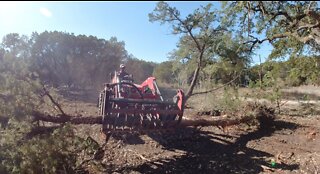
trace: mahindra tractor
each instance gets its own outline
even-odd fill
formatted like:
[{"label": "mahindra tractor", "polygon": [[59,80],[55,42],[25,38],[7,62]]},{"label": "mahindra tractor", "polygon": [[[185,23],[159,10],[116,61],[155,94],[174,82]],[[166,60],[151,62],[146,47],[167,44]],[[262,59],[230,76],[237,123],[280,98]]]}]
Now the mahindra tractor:
[{"label": "mahindra tractor", "polygon": [[132,75],[127,75],[122,77],[116,72],[111,74],[111,82],[104,84],[104,87],[99,96],[99,113],[102,117],[102,132],[106,135],[116,131],[128,131],[161,130],[171,129],[176,127],[182,119],[184,108],[184,94],[182,90],[178,88],[177,92],[172,101],[165,101],[161,93],[154,77],[150,77],[140,84],[135,84],[133,81]]}]

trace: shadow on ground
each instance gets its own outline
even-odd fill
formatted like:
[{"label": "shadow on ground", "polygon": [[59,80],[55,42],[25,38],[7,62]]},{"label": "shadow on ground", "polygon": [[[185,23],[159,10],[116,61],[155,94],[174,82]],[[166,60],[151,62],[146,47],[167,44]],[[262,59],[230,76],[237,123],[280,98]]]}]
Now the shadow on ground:
[{"label": "shadow on ground", "polygon": [[[134,171],[144,173],[225,173],[258,173],[263,172],[263,168],[261,166],[271,167],[269,159],[273,157],[273,155],[262,151],[256,150],[247,146],[248,141],[257,140],[270,136],[276,131],[286,129],[295,130],[299,125],[293,123],[282,121],[275,121],[273,127],[266,130],[259,129],[239,136],[238,138],[222,134],[216,134],[209,131],[204,131],[188,128],[181,130],[174,134],[159,135],[152,134],[148,135],[164,146],[166,150],[176,151],[175,150],[185,151],[187,153],[171,158],[165,158],[154,161],[147,162],[139,166],[130,167],[123,168],[117,171],[121,173],[129,173]],[[294,170],[300,167],[296,164],[291,165],[283,164],[275,166],[282,170],[289,171]],[[228,140],[236,138],[236,142],[232,142]]]}]

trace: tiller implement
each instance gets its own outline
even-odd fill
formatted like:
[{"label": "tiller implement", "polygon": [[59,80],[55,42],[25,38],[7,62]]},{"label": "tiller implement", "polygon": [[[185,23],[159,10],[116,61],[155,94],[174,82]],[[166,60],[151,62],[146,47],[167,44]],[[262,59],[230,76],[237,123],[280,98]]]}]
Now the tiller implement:
[{"label": "tiller implement", "polygon": [[102,130],[106,135],[115,132],[130,131],[165,130],[174,128],[179,124],[182,119],[184,108],[184,95],[183,91],[179,89],[173,99],[173,101],[164,101],[163,97],[161,94],[154,77],[149,77],[140,85],[133,83],[132,75],[121,77],[115,72],[111,80],[111,83],[104,84],[104,89],[100,92],[99,99],[99,112],[102,116],[103,120],[102,121],[103,125]]}]

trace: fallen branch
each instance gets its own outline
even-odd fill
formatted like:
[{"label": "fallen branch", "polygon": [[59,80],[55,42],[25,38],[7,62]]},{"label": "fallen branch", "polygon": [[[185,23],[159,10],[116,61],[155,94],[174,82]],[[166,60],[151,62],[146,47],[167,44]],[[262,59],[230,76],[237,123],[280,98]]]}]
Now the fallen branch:
[{"label": "fallen branch", "polygon": [[[261,125],[259,126],[264,126],[266,127],[271,124],[274,119],[274,109],[263,106],[259,106],[254,109],[253,115],[250,115],[244,116],[240,118],[231,119],[225,118],[217,120],[197,119],[198,120],[182,119],[180,123],[177,127],[200,126],[204,127],[207,126],[218,126],[223,127],[223,128],[228,126],[237,125],[241,123],[249,123],[255,120],[259,121]],[[59,123],[63,124],[68,122],[72,124],[102,124],[102,116],[84,116],[86,117],[80,116],[60,115],[54,116],[48,115],[38,112],[34,112],[33,117],[34,115],[34,121],[42,121],[54,123]],[[176,121],[171,123],[175,125]]]},{"label": "fallen branch", "polygon": [[43,84],[43,87],[44,95],[48,96],[48,97],[52,103],[56,106],[61,113],[62,115],[66,115],[62,108],[53,98],[49,92],[45,87]]},{"label": "fallen branch", "polygon": [[201,119],[197,120],[191,120],[183,119],[179,125],[179,127],[197,126],[203,126],[201,127],[210,126],[218,126],[225,127],[235,125],[242,123],[250,122],[251,120],[255,119],[254,117],[250,116],[246,116],[240,119],[230,119],[212,120]]},{"label": "fallen branch", "polygon": [[72,124],[102,124],[102,116],[85,116],[87,117],[78,116],[62,115],[53,116],[45,114],[38,112],[34,112],[33,114],[34,118],[33,121],[44,121],[54,123],[64,123],[68,122]]},{"label": "fallen branch", "polygon": [[[35,118],[34,121],[44,121],[54,123],[64,123],[68,122],[72,124],[102,124],[102,117],[100,116],[89,116],[83,117],[64,115],[63,117],[46,115],[41,113],[36,113],[34,114]],[[251,116],[246,116],[240,119],[232,119],[212,120],[208,120],[204,119],[194,120],[182,119],[178,127],[199,126],[222,126],[222,127],[234,125],[242,123],[249,122],[255,118]]]}]

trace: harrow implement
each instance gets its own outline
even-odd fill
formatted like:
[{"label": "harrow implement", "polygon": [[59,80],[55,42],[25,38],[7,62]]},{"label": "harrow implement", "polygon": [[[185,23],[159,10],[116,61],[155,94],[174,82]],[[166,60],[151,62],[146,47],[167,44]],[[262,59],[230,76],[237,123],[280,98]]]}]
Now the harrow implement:
[{"label": "harrow implement", "polygon": [[172,101],[164,101],[154,77],[150,77],[140,85],[133,83],[132,76],[121,78],[115,73],[111,83],[104,84],[104,89],[100,92],[99,101],[99,113],[102,117],[102,133],[108,134],[115,132],[129,131],[130,132],[151,130],[162,130],[173,129],[179,124],[182,119],[184,108],[184,94],[182,90],[177,90],[177,94],[174,96]]}]

